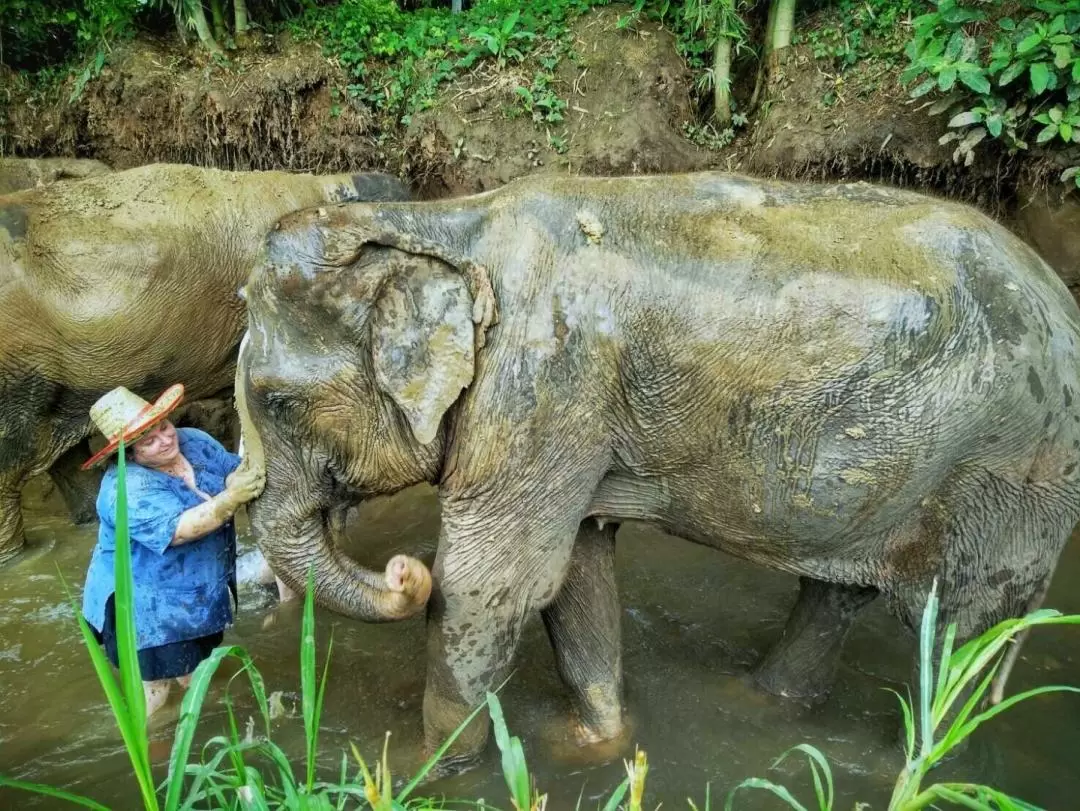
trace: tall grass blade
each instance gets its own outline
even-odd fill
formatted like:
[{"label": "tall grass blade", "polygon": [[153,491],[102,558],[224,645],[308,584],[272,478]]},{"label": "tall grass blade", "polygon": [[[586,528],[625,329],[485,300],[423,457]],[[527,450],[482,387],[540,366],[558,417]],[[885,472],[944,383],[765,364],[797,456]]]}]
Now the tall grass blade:
[{"label": "tall grass blade", "polygon": [[8,778],[0,775],[0,787],[4,787],[47,796],[66,801],[96,811],[111,811],[108,807],[88,798],[43,784],[27,782]]},{"label": "tall grass blade", "polygon": [[911,802],[920,802],[918,806],[911,804],[912,808],[920,808],[929,807],[934,799],[943,799],[960,806],[978,811],[1044,811],[1039,807],[1028,803],[985,785],[946,783],[933,785]]},{"label": "tall grass blade", "polygon": [[[956,715],[945,735],[935,748],[932,760],[938,759],[955,746],[966,736],[962,731],[966,722],[978,703],[984,696],[990,685],[997,670],[997,664],[995,667],[986,673],[980,685],[972,691],[964,705]],[[948,711],[949,705],[944,705],[940,712],[942,718]]]},{"label": "tall grass blade", "polygon": [[884,688],[895,695],[899,701],[903,717],[906,738],[905,743],[905,758],[906,762],[910,762],[914,756],[915,738],[915,728],[913,714],[910,700],[903,697],[896,691],[889,688]]},{"label": "tall grass blade", "polygon": [[271,760],[277,769],[284,797],[284,807],[291,809],[299,807],[302,801],[291,765],[287,757],[277,744],[271,741],[261,741],[258,746],[258,750]]},{"label": "tall grass blade", "polygon": [[795,799],[787,789],[768,780],[757,778],[747,778],[733,788],[727,795],[724,807],[725,811],[732,811],[734,798],[738,791],[748,788],[754,788],[769,791],[782,800],[790,807],[796,811],[808,811],[805,807]]},{"label": "tall grass blade", "polygon": [[[955,640],[956,628],[955,623],[950,623],[947,627],[940,657],[940,669],[938,675],[936,689],[934,693],[935,697],[941,697],[945,692],[945,687],[951,671],[952,648]],[[935,715],[934,723],[937,724],[943,719]]]},{"label": "tall grass blade", "polygon": [[115,519],[115,547],[114,564],[116,629],[119,671],[130,723],[131,740],[126,742],[145,807],[150,811],[158,808],[150,764],[146,720],[145,698],[138,659],[135,622],[134,591],[127,501],[125,444],[122,436],[118,448],[117,469],[117,501]]},{"label": "tall grass blade", "polygon": [[622,781],[609,798],[603,807],[601,811],[617,811],[630,786],[630,778],[628,777]]},{"label": "tall grass blade", "polygon": [[[328,677],[329,666],[332,654],[333,644],[333,636],[332,631],[325,658],[323,672],[314,709],[314,728],[318,730],[320,723],[323,704]],[[308,792],[312,791],[314,772],[314,765],[317,759],[317,740],[310,740],[309,745],[308,758],[309,762],[308,785]]]},{"label": "tall grass blade", "polygon": [[257,770],[248,766],[244,771],[245,780],[244,785],[238,788],[237,794],[241,801],[241,808],[245,811],[270,811],[264,792],[261,778]]},{"label": "tall grass blade", "polygon": [[243,672],[246,673],[258,706],[268,732],[270,724],[264,682],[247,651],[241,646],[223,646],[214,649],[209,657],[201,662],[192,675],[191,681],[182,701],[169,764],[165,805],[166,811],[175,811],[179,806],[184,779],[185,768],[203,704],[213,676],[224,659],[231,656],[243,663]]},{"label": "tall grass blade", "polygon": [[[806,755],[811,766],[812,776],[819,807],[822,811],[831,811],[834,799],[834,789],[831,769],[826,758],[820,750],[809,744],[799,744],[786,751],[774,761],[771,768],[776,768],[790,753],[798,751]],[[825,776],[825,786],[822,785],[821,772]]]},{"label": "tall grass blade", "polygon": [[[959,791],[954,790],[942,784],[936,784],[928,789],[924,794],[932,798],[936,797],[950,802],[956,805],[977,811],[995,811],[985,804]],[[930,805],[929,801],[926,805]]]},{"label": "tall grass blade", "polygon": [[494,693],[487,692],[487,702],[496,742],[501,754],[501,763],[505,781],[510,792],[512,800],[518,811],[530,811],[530,780],[521,743],[517,737],[510,736],[502,711],[501,705]]},{"label": "tall grass blade", "polygon": [[[193,778],[192,782],[183,806],[181,806],[180,811],[192,811],[196,804],[205,799],[206,794],[213,791],[212,787],[220,775],[218,768],[224,759],[232,756],[232,750],[236,749],[242,752],[258,749],[262,744],[258,742],[244,743],[236,745],[230,744],[227,739],[220,736],[216,736],[206,743],[206,750],[217,745],[218,749],[207,763],[196,765],[189,765],[184,769],[185,773]],[[203,790],[203,784],[209,781],[211,789]]]},{"label": "tall grass blade", "polygon": [[239,775],[245,774],[246,766],[239,745],[241,741],[231,699],[226,691],[224,698],[229,736],[229,755],[235,773]]},{"label": "tall grass blade", "polygon": [[[920,632],[920,710],[921,756],[925,758],[930,754],[933,747],[933,733],[934,727],[932,718],[931,705],[933,694],[933,653],[935,633],[938,610],[937,579],[935,578],[932,584],[926,607],[923,614]],[[944,668],[947,664],[943,661],[940,666]]]},{"label": "tall grass blade", "polygon": [[302,622],[300,655],[302,708],[306,745],[306,786],[309,793],[314,783],[315,773],[315,759],[318,733],[316,711],[318,687],[316,683],[316,658],[314,628],[314,591],[313,566],[309,568]]},{"label": "tall grass blade", "polygon": [[967,722],[962,731],[962,737],[968,737],[978,726],[1014,705],[1037,695],[1054,692],[1067,692],[1080,693],[1080,688],[1061,685],[1051,685],[1031,689],[1012,696],[1006,699]]}]

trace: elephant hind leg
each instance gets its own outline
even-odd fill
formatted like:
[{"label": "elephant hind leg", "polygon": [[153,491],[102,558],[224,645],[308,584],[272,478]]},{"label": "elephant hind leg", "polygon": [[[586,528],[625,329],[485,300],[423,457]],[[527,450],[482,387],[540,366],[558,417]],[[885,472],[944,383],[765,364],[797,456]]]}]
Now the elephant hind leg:
[{"label": "elephant hind leg", "polygon": [[81,466],[91,455],[89,440],[83,440],[59,456],[49,469],[48,474],[60,492],[73,522],[77,525],[91,524],[97,520],[96,501],[102,475],[100,470],[82,471]]},{"label": "elephant hind leg", "polygon": [[573,694],[575,707],[579,715],[578,736],[581,743],[610,740],[618,737],[623,728],[622,711],[622,680],[619,601],[615,577],[615,535],[618,525],[608,524],[601,530],[595,521],[588,519],[580,525],[566,576],[557,595],[541,613],[554,652],[559,675]]},{"label": "elephant hind leg", "polygon": [[859,612],[879,594],[877,588],[824,582],[808,577],[801,577],[799,595],[792,609],[781,637],[756,668],[753,679],[765,691],[775,695],[814,703],[825,700],[832,686],[843,644]]},{"label": "elephant hind leg", "polygon": [[[897,583],[888,596],[894,612],[913,634],[918,635],[933,578],[937,577],[939,604],[931,665],[936,675],[940,670],[943,640],[950,625],[956,625],[953,650],[1005,620],[1020,617],[1040,606],[1051,581],[1060,555],[1076,523],[1076,505],[1080,497],[1076,483],[1047,484],[1029,481],[1019,485],[984,470],[967,470],[941,494],[943,560],[935,571],[916,581]],[[971,693],[965,690],[938,724],[938,730],[946,730]],[[917,694],[922,663],[915,649],[910,681],[913,696]],[[1011,661],[1000,673],[993,693],[1000,695],[1004,686],[1001,680],[1012,666]]]}]

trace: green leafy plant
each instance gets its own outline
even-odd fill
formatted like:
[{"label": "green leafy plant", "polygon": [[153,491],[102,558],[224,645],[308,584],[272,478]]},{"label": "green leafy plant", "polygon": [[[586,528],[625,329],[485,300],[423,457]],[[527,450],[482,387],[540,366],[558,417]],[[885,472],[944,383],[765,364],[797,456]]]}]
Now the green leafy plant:
[{"label": "green leafy plant", "polygon": [[[1052,0],[1024,0],[1019,7],[1022,17],[1003,16],[993,21],[984,6],[964,6],[957,0],[937,0],[935,9],[913,20],[913,36],[905,51],[911,63],[900,78],[907,84],[916,83],[910,93],[915,99],[933,92],[945,95],[927,104],[931,115],[947,114],[950,132],[941,137],[941,144],[955,142],[954,159],[971,165],[975,148],[985,140],[1000,141],[1010,153],[1029,149],[1030,139],[1047,148],[1080,144],[1080,9],[1075,2]],[[1063,180],[1073,179],[1080,189],[1080,176],[1074,166],[1061,175]]]},{"label": "green leafy plant", "polygon": [[350,74],[349,95],[406,125],[414,114],[430,107],[440,86],[486,62],[498,69],[521,65],[534,56],[539,65],[531,86],[521,85],[516,94],[520,108],[539,125],[561,120],[566,104],[554,91],[554,70],[569,50],[568,36],[570,23],[586,10],[609,0],[547,0],[539,4],[519,4],[510,0],[482,0],[458,14],[445,7],[422,7],[406,13],[392,0],[345,0],[334,6],[311,6],[288,24],[296,37],[321,40],[326,53],[336,58]]}]

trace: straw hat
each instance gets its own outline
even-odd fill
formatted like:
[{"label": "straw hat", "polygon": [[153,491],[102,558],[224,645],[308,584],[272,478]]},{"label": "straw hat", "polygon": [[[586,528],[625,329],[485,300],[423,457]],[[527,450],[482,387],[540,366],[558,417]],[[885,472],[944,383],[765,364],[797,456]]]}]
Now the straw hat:
[{"label": "straw hat", "polygon": [[108,440],[107,444],[82,465],[82,470],[87,470],[117,450],[122,435],[126,445],[133,443],[178,406],[184,395],[183,384],[175,384],[163,392],[152,404],[121,385],[101,397],[90,409],[90,417],[97,428]]}]

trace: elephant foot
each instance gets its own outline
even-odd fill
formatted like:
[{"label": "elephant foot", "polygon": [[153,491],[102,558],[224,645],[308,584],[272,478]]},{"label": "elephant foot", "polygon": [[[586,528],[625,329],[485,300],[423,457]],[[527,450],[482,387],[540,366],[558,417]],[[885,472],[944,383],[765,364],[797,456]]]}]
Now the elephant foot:
[{"label": "elephant foot", "polygon": [[807,577],[800,577],[800,590],[781,637],[755,670],[753,678],[758,687],[773,695],[810,705],[819,704],[826,700],[833,685],[843,643],[860,610],[878,595],[877,588],[823,582]]},{"label": "elephant foot", "polygon": [[770,657],[751,673],[750,680],[755,687],[775,697],[793,701],[810,706],[820,705],[828,699],[832,688],[834,679],[831,671],[808,672],[793,668],[789,664],[775,660]]},{"label": "elephant foot", "polygon": [[587,722],[576,713],[571,719],[563,718],[545,724],[540,736],[553,760],[568,767],[595,766],[608,764],[622,758],[631,757],[633,753],[633,737],[636,725],[629,719],[609,720],[601,724]]},{"label": "elephant foot", "polygon": [[[444,755],[427,773],[418,785],[425,786],[440,780],[459,776],[468,773],[481,765],[483,759],[478,755]],[[426,756],[430,758],[435,751],[429,751]]]},{"label": "elephant foot", "polygon": [[571,721],[571,729],[574,739],[578,745],[583,747],[613,741],[626,736],[628,731],[627,726],[620,721],[597,724],[589,723],[579,718]]},{"label": "elephant foot", "polygon": [[85,526],[97,523],[98,517],[95,509],[89,505],[84,505],[79,508],[70,510],[69,516],[73,524],[77,526]]}]

